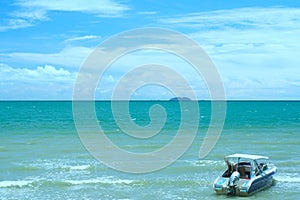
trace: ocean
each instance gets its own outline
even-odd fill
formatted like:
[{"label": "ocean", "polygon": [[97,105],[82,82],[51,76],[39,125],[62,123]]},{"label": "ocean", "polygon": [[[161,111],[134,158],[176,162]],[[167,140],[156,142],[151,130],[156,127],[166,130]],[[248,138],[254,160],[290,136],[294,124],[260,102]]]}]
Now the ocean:
[{"label": "ocean", "polygon": [[[229,197],[216,195],[212,187],[214,180],[225,170],[224,156],[235,153],[245,153],[269,156],[271,161],[278,167],[278,172],[275,176],[276,185],[247,198],[232,197],[235,199],[298,199],[300,194],[300,101],[228,101],[225,123],[219,139],[212,151],[205,158],[199,159],[199,150],[205,134],[210,124],[211,110],[209,101],[199,101],[200,114],[197,134],[191,145],[183,155],[171,165],[153,172],[143,173],[129,173],[116,170],[108,167],[102,162],[96,159],[86,150],[77,133],[73,117],[71,101],[0,101],[0,199],[95,199],[146,199],[225,199]],[[181,119],[179,103],[168,101],[136,101],[130,102],[130,113],[133,122],[141,126],[146,126],[150,123],[149,108],[157,103],[166,109],[167,116],[164,127],[156,136],[145,139],[136,139],[132,137],[127,137],[115,122],[109,101],[96,101],[95,106],[98,121],[105,135],[118,146],[129,151],[141,153],[154,151],[162,147],[175,137]],[[160,121],[160,116],[154,116]]]}]

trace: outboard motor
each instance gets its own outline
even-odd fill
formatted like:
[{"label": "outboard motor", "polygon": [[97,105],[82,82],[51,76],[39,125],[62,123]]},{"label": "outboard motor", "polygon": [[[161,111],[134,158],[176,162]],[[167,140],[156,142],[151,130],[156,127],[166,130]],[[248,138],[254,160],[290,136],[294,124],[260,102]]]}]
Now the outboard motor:
[{"label": "outboard motor", "polygon": [[240,173],[238,171],[234,171],[231,175],[229,179],[228,186],[229,186],[229,190],[227,191],[227,195],[234,195],[236,194],[236,190],[237,182],[238,181],[240,177]]}]

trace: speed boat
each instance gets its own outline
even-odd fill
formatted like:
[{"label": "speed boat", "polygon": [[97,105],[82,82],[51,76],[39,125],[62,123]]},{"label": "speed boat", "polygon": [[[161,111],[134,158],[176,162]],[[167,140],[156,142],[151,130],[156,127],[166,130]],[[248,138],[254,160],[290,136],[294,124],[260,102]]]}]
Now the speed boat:
[{"label": "speed boat", "polygon": [[225,157],[224,159],[227,165],[226,171],[214,181],[213,188],[216,192],[218,194],[228,195],[233,196],[247,196],[251,195],[256,192],[262,190],[271,186],[275,183],[273,176],[277,171],[277,167],[270,163],[268,157],[264,156],[244,154],[234,154]]}]

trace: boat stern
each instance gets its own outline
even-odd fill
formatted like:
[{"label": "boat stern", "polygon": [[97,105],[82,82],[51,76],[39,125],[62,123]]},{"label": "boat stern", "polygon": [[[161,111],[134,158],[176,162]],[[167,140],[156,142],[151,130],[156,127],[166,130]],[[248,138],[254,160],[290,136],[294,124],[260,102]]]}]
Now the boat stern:
[{"label": "boat stern", "polygon": [[[229,178],[223,177],[218,177],[215,181],[213,185],[213,189],[215,190],[216,194],[221,195],[232,195],[245,196],[249,196],[249,188],[251,185],[251,181],[249,180],[243,179],[238,181],[236,185],[230,186],[229,182]],[[234,190],[234,195],[233,193]]]},{"label": "boat stern", "polygon": [[217,194],[227,194],[228,188],[228,184],[229,178],[222,177],[218,177],[214,182],[213,184],[213,188]]}]

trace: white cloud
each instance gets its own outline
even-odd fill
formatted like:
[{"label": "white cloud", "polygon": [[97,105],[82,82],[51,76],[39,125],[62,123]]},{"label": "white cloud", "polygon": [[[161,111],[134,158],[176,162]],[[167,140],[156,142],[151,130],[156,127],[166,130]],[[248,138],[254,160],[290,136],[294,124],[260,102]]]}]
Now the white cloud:
[{"label": "white cloud", "polygon": [[130,9],[126,6],[115,1],[111,0],[91,0],[87,1],[83,0],[74,0],[71,2],[68,0],[53,1],[43,0],[20,0],[16,2],[19,5],[26,8],[35,8],[47,11],[68,11],[72,12],[73,11],[77,12],[90,13],[103,16],[109,17],[113,17],[120,16],[122,15],[124,11],[128,10]]},{"label": "white cloud", "polygon": [[[132,70],[134,70],[145,65],[153,66],[154,65],[159,65],[163,68],[163,66],[174,70],[174,73],[171,73],[165,76],[166,79],[162,78],[159,80],[171,89],[181,94],[181,96],[186,96],[191,91],[187,91],[186,87],[181,84],[177,76],[179,76],[185,79],[198,97],[200,99],[209,99],[209,94],[204,81],[202,78],[192,66],[184,60],[176,55],[161,51],[155,50],[145,50],[141,51],[136,51],[122,56],[113,62],[104,73],[103,76],[99,82],[99,86],[97,90],[98,96],[96,97],[103,97],[106,99],[110,99],[115,86],[119,84],[120,87],[124,87],[125,93],[129,83],[130,85],[134,79],[139,86],[147,86],[141,88],[133,94],[132,98],[137,99],[169,99],[175,96],[165,88],[157,86],[153,86],[150,80],[154,80],[153,84],[161,82],[157,81],[157,76],[151,76],[154,74],[147,74],[148,70],[143,73],[138,73],[128,77]],[[120,85],[119,81],[126,76],[127,84],[123,83]],[[157,71],[157,74],[161,75],[161,71]]]},{"label": "white cloud", "polygon": [[14,12],[10,14],[11,16],[16,18],[18,19],[22,19],[26,20],[25,19],[29,21],[33,21],[37,20],[42,21],[48,20],[50,19],[46,16],[46,12],[45,10],[35,9],[34,10],[30,10],[30,12],[26,11],[20,11]]},{"label": "white cloud", "polygon": [[239,9],[214,11],[188,14],[184,16],[178,16],[159,20],[164,24],[178,28],[187,27],[191,28],[187,34],[197,41],[213,54],[217,54],[219,55],[229,53],[235,55],[236,53],[251,54],[260,53],[269,54],[278,51],[288,51],[292,52],[300,47],[300,38],[298,37],[300,34],[300,8],[243,8]]},{"label": "white cloud", "polygon": [[46,81],[47,82],[69,82],[69,83],[74,81],[76,76],[76,73],[68,71],[62,68],[58,69],[51,65],[39,66],[38,67],[34,69],[22,68],[14,68],[9,66],[5,64],[0,64],[0,76],[1,82],[9,81],[42,82]]},{"label": "white cloud", "polygon": [[[161,19],[160,24],[182,30],[204,47],[216,64],[223,79],[228,99],[300,99],[300,70],[299,66],[300,60],[300,28],[300,9],[294,8],[244,8],[242,9],[226,10],[196,13]],[[193,88],[203,95],[208,95],[203,90],[203,85],[193,73],[187,70],[186,65],[170,56],[156,56],[151,53],[148,58],[141,54],[135,54],[117,61],[103,78],[107,82],[104,87],[98,88],[98,92],[105,94],[108,99],[114,85],[125,71],[140,64],[156,63],[173,66],[181,73],[185,75]],[[26,61],[41,65],[47,64],[65,66],[79,67],[93,49],[84,47],[66,47],[59,52],[47,54],[43,53],[14,52],[0,55],[12,59],[9,61]],[[18,1],[25,8],[32,9],[38,8],[46,12],[34,13],[30,14],[25,12],[21,13],[11,20],[10,26],[16,28],[29,26],[37,20],[47,20],[47,11],[72,11],[90,13],[97,15],[106,14],[108,17],[109,13],[101,13],[100,9],[85,6],[80,8],[79,3],[84,1],[77,1],[69,7],[66,1],[57,2],[32,0],[34,1]],[[31,70],[18,68],[9,70],[10,74],[2,71],[1,81],[2,85],[6,79],[10,77],[25,81],[36,80],[58,77],[68,77],[67,71],[45,66]],[[64,40],[68,42],[96,39],[97,35],[84,35]],[[138,90],[138,97],[158,95],[156,90]],[[1,70],[7,70],[7,68],[0,66]],[[168,40],[163,35],[161,40]],[[142,14],[155,14],[153,13],[138,13]],[[171,76],[169,81],[174,82]],[[59,88],[64,87],[53,84]],[[36,87],[31,83],[31,88]],[[115,11],[117,16],[119,11]],[[200,94],[198,99],[202,99]],[[22,78],[21,74],[26,75]]]},{"label": "white cloud", "polygon": [[70,38],[64,41],[67,41],[65,42],[79,41],[86,40],[97,39],[102,38],[100,36],[92,35],[85,35],[87,36],[82,36]]},{"label": "white cloud", "polygon": [[207,30],[211,29],[216,30],[225,29],[223,28],[239,29],[241,30],[255,28],[253,29],[262,28],[264,29],[269,28],[276,28],[274,29],[283,28],[289,28],[296,25],[300,25],[300,8],[292,8],[272,7],[270,8],[242,8],[227,10],[221,10],[204,12],[187,14],[169,18],[161,19],[160,22],[166,24],[172,25],[176,27],[182,26],[183,27],[189,27],[195,29],[203,28],[203,29]]},{"label": "white cloud", "polygon": [[11,13],[7,14],[9,15],[9,18],[5,20],[6,19],[2,19],[6,24],[0,26],[0,31],[5,31],[13,29],[17,29],[29,27],[34,25],[36,21],[45,21],[49,20],[49,19],[46,14],[46,11],[38,9],[30,9],[25,10],[21,9],[22,10],[15,11]]},{"label": "white cloud", "polygon": [[11,99],[21,99],[23,100],[28,99],[32,99],[36,100],[41,99],[71,99],[73,86],[76,76],[76,72],[71,72],[61,68],[58,69],[51,65],[39,66],[34,69],[22,68],[14,68],[4,64],[0,64],[0,100]]},{"label": "white cloud", "polygon": [[100,0],[102,1],[95,0],[91,0],[87,1],[83,0],[75,0],[71,1],[67,0],[52,1],[44,0],[17,0],[13,5],[19,6],[18,10],[8,14],[10,18],[6,19],[6,24],[0,26],[0,31],[5,31],[13,29],[17,29],[29,27],[35,25],[37,22],[50,20],[48,14],[50,11],[69,12],[77,12],[93,14],[93,15],[101,17],[122,17],[125,11],[131,9],[127,6],[114,1],[115,0]]},{"label": "white cloud", "polygon": [[24,19],[18,18],[13,18],[15,19],[10,19],[8,20],[6,25],[2,26],[0,26],[0,31],[5,31],[9,30],[14,29],[24,28],[32,26],[32,23],[29,21]]},{"label": "white cloud", "polygon": [[12,61],[25,61],[34,63],[39,64],[50,64],[67,66],[72,67],[77,67],[77,68],[83,63],[87,56],[91,53],[93,49],[92,48],[82,47],[67,47],[57,53],[52,53],[48,54],[44,53],[36,53],[18,52],[3,54],[1,54],[1,56],[11,58]]},{"label": "white cloud", "polygon": [[188,35],[199,43],[208,53],[216,64],[224,80],[228,99],[235,99],[300,99],[299,77],[300,71],[299,65],[300,61],[300,28],[300,8],[277,8],[246,8],[195,13],[163,19],[159,21],[166,25],[189,32]]}]

